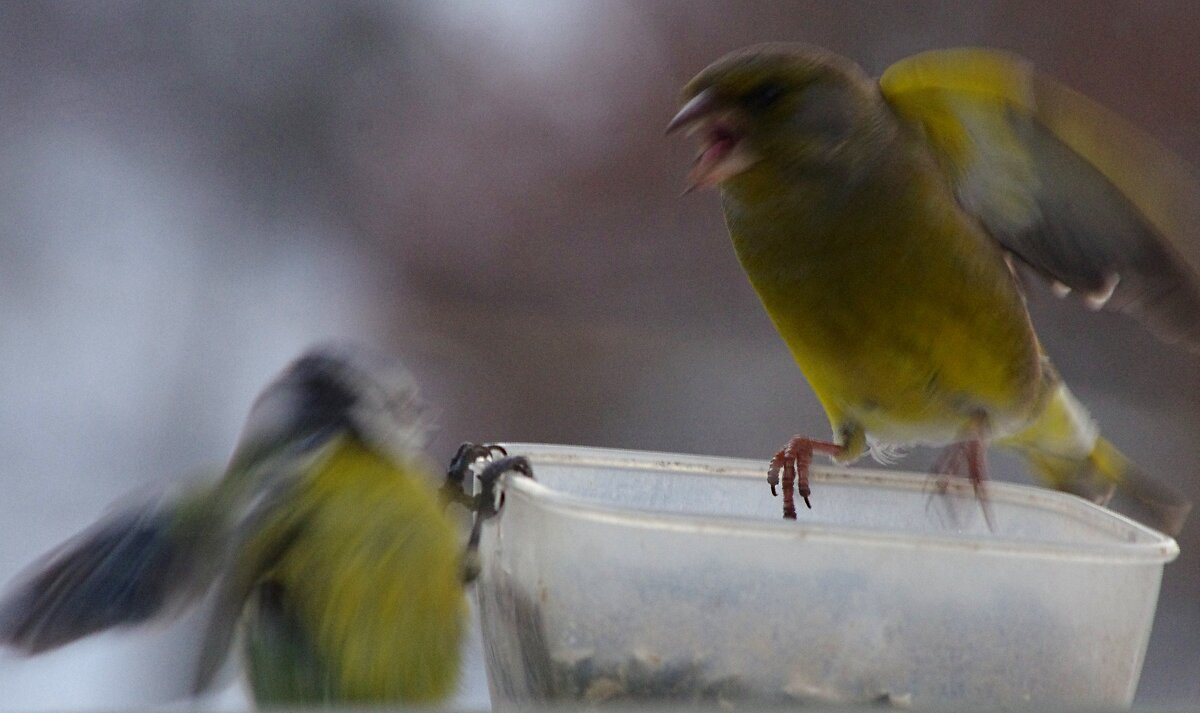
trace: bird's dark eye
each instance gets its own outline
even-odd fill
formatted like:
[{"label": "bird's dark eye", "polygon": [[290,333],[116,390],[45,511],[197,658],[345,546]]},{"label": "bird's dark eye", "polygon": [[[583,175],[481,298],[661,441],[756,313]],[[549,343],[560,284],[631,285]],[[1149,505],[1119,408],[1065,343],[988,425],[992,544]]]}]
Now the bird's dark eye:
[{"label": "bird's dark eye", "polygon": [[775,104],[785,94],[785,89],[782,85],[772,82],[766,82],[755,87],[743,97],[743,103],[748,109],[756,111],[766,109]]}]

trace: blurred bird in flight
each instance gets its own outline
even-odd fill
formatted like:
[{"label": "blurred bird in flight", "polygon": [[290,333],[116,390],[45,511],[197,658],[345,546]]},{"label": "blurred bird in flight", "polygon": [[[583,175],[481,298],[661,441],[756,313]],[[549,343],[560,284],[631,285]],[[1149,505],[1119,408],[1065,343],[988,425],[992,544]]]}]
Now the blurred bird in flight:
[{"label": "blurred bird in flight", "polygon": [[[448,501],[472,501],[447,489],[462,482],[464,469],[496,448],[464,447],[456,458],[455,479],[438,491],[438,473],[422,453],[427,429],[426,410],[409,373],[398,363],[349,345],[328,345],[311,350],[295,361],[257,398],[223,479],[192,485],[148,505],[122,510],[56,550],[0,602],[0,642],[27,653],[40,653],[109,627],[133,625],[177,613],[215,589],[213,613],[200,652],[194,690],[209,688],[240,632],[247,676],[255,701],[266,706],[329,703],[433,704],[451,696],[456,685],[467,610],[464,588],[476,569],[445,509]],[[488,468],[528,471],[528,464],[521,458],[496,460]]]},{"label": "blurred bird in flight", "polygon": [[1102,436],[1089,414],[1063,383],[1033,331],[1017,271],[1035,273],[1094,308],[1128,312],[1164,340],[1200,352],[1200,189],[1189,168],[1156,143],[1094,102],[1036,72],[1018,56],[981,49],[932,51],[899,61],[874,82],[853,62],[825,50],[805,45],[769,44],[740,50],[715,62],[685,86],[682,108],[667,127],[696,136],[702,147],[689,177],[690,189],[719,186],[725,219],[737,256],[773,322],[828,415],[835,436],[830,442],[796,435],[773,457],[767,474],[773,492],[782,474],[785,517],[795,518],[793,484],[810,508],[808,471],[815,452],[849,463],[868,451],[884,457],[895,446],[926,444],[946,447],[934,468],[943,475],[966,474],[982,499],[986,475],[985,449],[989,443],[1017,451],[1045,484],[1105,503],[1115,494],[1128,513],[1173,535],[1179,531],[1191,505],[1177,489],[1144,473]]}]

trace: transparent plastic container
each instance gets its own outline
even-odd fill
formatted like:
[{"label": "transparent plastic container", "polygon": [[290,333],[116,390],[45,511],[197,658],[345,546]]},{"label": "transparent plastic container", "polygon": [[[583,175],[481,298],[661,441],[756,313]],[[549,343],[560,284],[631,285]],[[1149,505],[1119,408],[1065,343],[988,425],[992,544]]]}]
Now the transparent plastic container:
[{"label": "transparent plastic container", "polygon": [[539,702],[627,703],[649,701],[738,705],[877,703],[924,708],[952,707],[1027,708],[1032,706],[1127,707],[1133,698],[1144,658],[1164,565],[1179,554],[1174,539],[1075,497],[1039,488],[989,483],[991,529],[970,489],[938,494],[927,475],[814,467],[812,510],[802,508],[797,521],[782,521],[780,500],[769,495],[762,462],[591,448],[514,444],[508,450],[531,459],[536,479],[505,477],[503,509],[484,525],[478,593],[490,690],[496,710],[518,710]]}]

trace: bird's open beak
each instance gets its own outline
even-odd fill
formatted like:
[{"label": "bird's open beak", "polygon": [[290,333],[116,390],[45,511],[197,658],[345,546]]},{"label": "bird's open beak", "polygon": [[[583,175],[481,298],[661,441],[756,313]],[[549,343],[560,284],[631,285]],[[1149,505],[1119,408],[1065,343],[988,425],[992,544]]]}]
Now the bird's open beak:
[{"label": "bird's open beak", "polygon": [[701,147],[692,169],[688,175],[688,192],[716,185],[750,168],[757,160],[744,145],[743,136],[735,110],[723,109],[712,89],[706,89],[685,103],[666,128],[667,135],[683,129],[688,136],[700,136]]},{"label": "bird's open beak", "polygon": [[714,112],[716,108],[716,96],[710,88],[701,92],[688,101],[680,110],[670,122],[666,128],[666,134],[670,134],[697,122],[706,116]]}]

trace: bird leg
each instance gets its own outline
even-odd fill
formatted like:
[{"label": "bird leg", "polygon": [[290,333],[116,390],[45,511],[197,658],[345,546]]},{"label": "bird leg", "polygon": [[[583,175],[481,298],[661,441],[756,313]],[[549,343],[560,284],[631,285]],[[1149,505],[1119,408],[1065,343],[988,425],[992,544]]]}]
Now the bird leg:
[{"label": "bird leg", "polygon": [[951,444],[942,450],[933,466],[933,472],[938,475],[937,488],[939,493],[944,494],[948,491],[951,477],[962,476],[965,467],[967,477],[979,502],[989,529],[994,529],[989,500],[987,495],[986,482],[988,478],[984,438],[980,435],[975,435],[967,439]]},{"label": "bird leg", "polygon": [[931,472],[937,476],[935,481],[937,493],[943,495],[949,491],[952,476],[956,477],[961,475],[966,466],[966,454],[963,442],[955,442],[943,448],[932,465]]},{"label": "bird leg", "polygon": [[811,510],[809,478],[809,471],[814,453],[819,452],[834,456],[842,455],[846,450],[844,446],[830,442],[817,440],[801,436],[794,436],[770,461],[767,479],[773,496],[777,495],[776,488],[782,472],[782,482],[785,519],[796,519],[793,486],[797,490],[808,508]]},{"label": "bird leg", "polygon": [[503,473],[514,472],[533,479],[532,467],[524,456],[510,456],[491,461],[477,477],[480,487],[480,492],[474,496],[471,508],[475,515],[463,558],[463,583],[470,583],[478,576],[481,569],[478,552],[483,522],[496,515],[503,504],[503,494],[499,504],[496,502],[495,485]]},{"label": "bird leg", "polygon": [[502,496],[500,503],[496,503],[495,492],[495,485],[501,475],[507,472],[512,471],[530,478],[534,478],[532,468],[528,460],[522,456],[508,456],[490,462],[477,477],[480,487],[480,492],[475,495],[472,510],[476,513],[477,521],[487,519],[497,514],[503,503]]},{"label": "bird leg", "polygon": [[448,468],[445,482],[438,491],[444,508],[451,503],[458,503],[469,509],[474,509],[476,500],[465,492],[466,476],[475,462],[482,459],[491,459],[494,454],[507,456],[507,451],[501,446],[493,444],[476,444],[465,442],[458,449],[452,459]]}]

